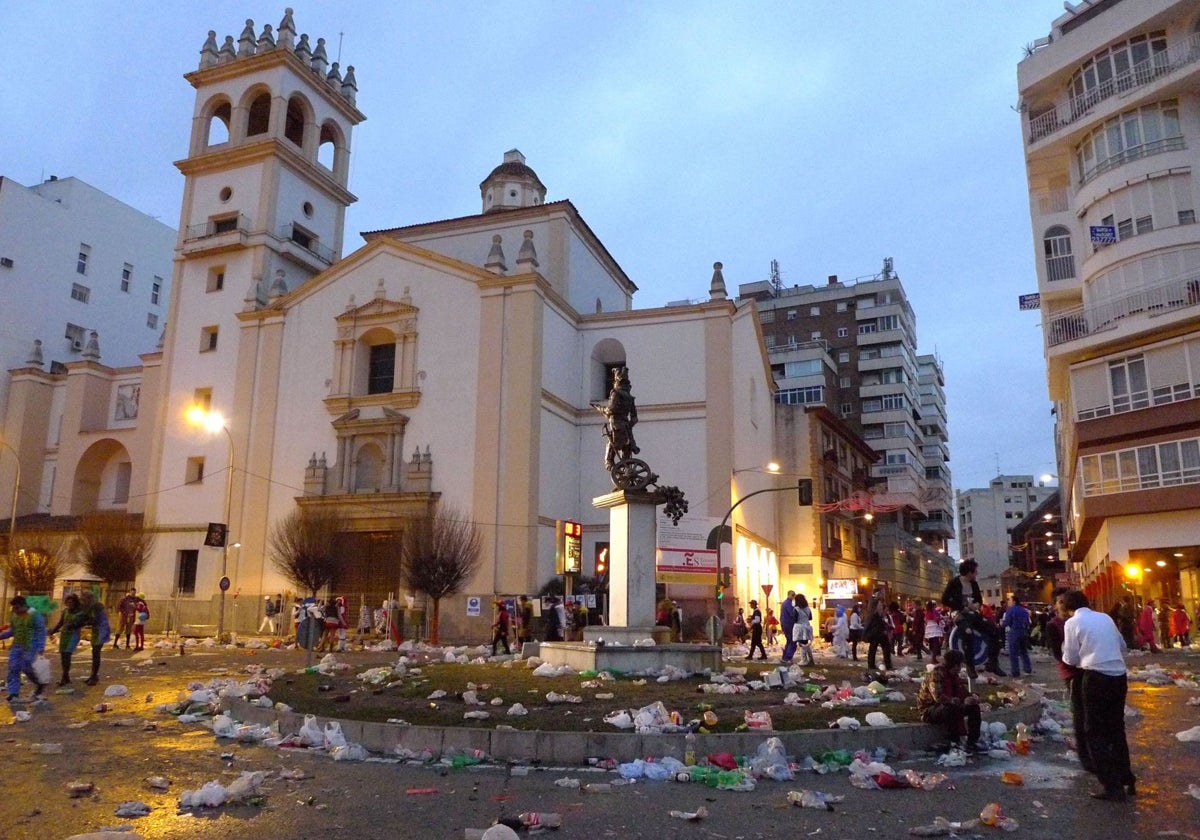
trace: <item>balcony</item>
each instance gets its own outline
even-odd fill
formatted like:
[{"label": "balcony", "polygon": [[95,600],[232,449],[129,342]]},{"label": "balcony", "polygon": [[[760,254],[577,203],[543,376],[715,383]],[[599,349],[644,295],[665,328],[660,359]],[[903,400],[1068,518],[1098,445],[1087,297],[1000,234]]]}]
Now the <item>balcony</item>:
[{"label": "balcony", "polygon": [[200,224],[190,226],[185,229],[183,254],[192,255],[204,252],[224,250],[233,247],[245,245],[247,238],[251,233],[250,219],[243,215],[211,219]]},{"label": "balcony", "polygon": [[286,224],[280,229],[279,238],[295,244],[308,253],[314,256],[326,265],[331,265],[336,259],[336,255],[332,249],[320,243],[316,237],[292,224]]},{"label": "balcony", "polygon": [[1056,313],[1048,322],[1046,339],[1048,347],[1054,347],[1101,332],[1115,329],[1121,325],[1122,319],[1139,314],[1157,315],[1167,312],[1200,305],[1200,273],[1193,273],[1174,279],[1098,305],[1082,306]]},{"label": "balcony", "polygon": [[1029,146],[1088,115],[1098,104],[1116,96],[1123,96],[1132,91],[1156,81],[1178,69],[1196,63],[1200,58],[1200,32],[1188,38],[1168,46],[1167,50],[1156,54],[1079,96],[1072,97],[1064,104],[1029,120]]}]

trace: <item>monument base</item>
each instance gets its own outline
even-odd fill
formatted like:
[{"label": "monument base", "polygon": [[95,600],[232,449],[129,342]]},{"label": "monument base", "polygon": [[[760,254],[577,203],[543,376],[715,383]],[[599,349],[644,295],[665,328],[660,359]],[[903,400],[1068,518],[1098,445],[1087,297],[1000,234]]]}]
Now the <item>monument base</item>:
[{"label": "monument base", "polygon": [[[720,645],[672,643],[661,643],[660,639],[669,638],[669,627],[621,628],[606,626],[592,626],[584,629],[585,642],[542,642],[539,646],[538,656],[544,661],[556,665],[568,665],[578,671],[600,671],[607,670],[624,673],[660,669],[668,665],[693,673],[708,671],[716,673],[722,670],[722,649]],[[632,642],[655,637],[655,645],[634,646]]]}]

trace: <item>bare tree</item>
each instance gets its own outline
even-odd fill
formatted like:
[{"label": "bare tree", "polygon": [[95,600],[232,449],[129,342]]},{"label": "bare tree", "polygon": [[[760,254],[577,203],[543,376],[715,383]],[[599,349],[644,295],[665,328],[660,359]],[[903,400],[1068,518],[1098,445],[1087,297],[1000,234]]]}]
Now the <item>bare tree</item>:
[{"label": "bare tree", "polygon": [[78,529],[79,539],[76,548],[78,560],[87,572],[109,583],[111,588],[120,585],[132,585],[148,561],[155,539],[141,515],[112,511],[95,511],[81,518]]},{"label": "bare tree", "polygon": [[335,546],[337,536],[346,529],[346,521],[340,514],[329,510],[316,511],[296,509],[274,524],[269,535],[268,544],[270,558],[275,568],[299,589],[315,597],[318,592],[330,584],[337,569]]},{"label": "bare tree", "polygon": [[54,532],[24,531],[15,542],[15,551],[10,555],[6,555],[5,566],[7,577],[17,590],[27,594],[52,593],[56,582],[63,577],[73,563],[66,546],[65,534]]},{"label": "bare tree", "polygon": [[457,511],[445,509],[421,518],[410,520],[403,534],[401,544],[405,582],[412,589],[428,596],[433,603],[430,621],[430,642],[436,646],[439,642],[440,599],[461,592],[480,567],[482,543],[476,524]]}]

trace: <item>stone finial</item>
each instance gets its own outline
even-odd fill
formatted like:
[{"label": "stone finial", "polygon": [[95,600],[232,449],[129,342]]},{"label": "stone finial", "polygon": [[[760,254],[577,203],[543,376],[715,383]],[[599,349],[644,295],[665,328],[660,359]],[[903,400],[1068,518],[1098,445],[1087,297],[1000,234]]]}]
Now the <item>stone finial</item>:
[{"label": "stone finial", "polygon": [[243,299],[244,306],[242,311],[254,311],[261,308],[265,303],[265,299],[263,292],[261,278],[252,278],[251,282]]},{"label": "stone finial", "polygon": [[42,348],[42,341],[36,338],[33,343],[28,356],[25,362],[26,366],[40,368],[44,365],[44,360]]},{"label": "stone finial", "polygon": [[352,292],[349,296],[345,311],[349,312],[355,309],[357,305],[355,296]]},{"label": "stone finial", "polygon": [[254,23],[252,19],[247,19],[245,27],[238,41],[237,57],[242,57],[254,55],[256,51],[256,46],[257,38],[254,31]]},{"label": "stone finial", "polygon": [[379,278],[374,294],[375,299],[381,300],[386,298],[386,292],[384,278]]},{"label": "stone finial", "polygon": [[504,253],[502,247],[502,238],[498,233],[492,237],[492,245],[486,261],[484,267],[489,271],[496,274],[506,274],[507,268]]},{"label": "stone finial", "polygon": [[293,49],[296,33],[293,17],[293,9],[288,6],[285,10],[284,15],[277,28],[277,46],[282,49]]},{"label": "stone finial", "polygon": [[276,49],[276,41],[272,31],[272,26],[269,24],[265,24],[262,32],[257,41],[257,52],[266,52]]},{"label": "stone finial", "polygon": [[282,269],[277,269],[274,275],[274,279],[268,293],[268,301],[274,302],[287,293],[288,290],[285,278],[285,271]]},{"label": "stone finial", "polygon": [[309,44],[309,39],[307,34],[300,34],[298,43],[295,48],[295,54],[304,63],[311,66],[312,56],[311,48]]},{"label": "stone finial", "polygon": [[98,339],[98,333],[95,331],[91,331],[86,345],[82,353],[82,358],[86,360],[99,362],[100,358],[100,349]]},{"label": "stone finial", "polygon": [[421,454],[419,444],[414,450],[411,460],[411,463],[415,464],[419,463],[421,458]]},{"label": "stone finial", "polygon": [[403,304],[408,305],[412,304],[411,292],[410,287],[406,285],[403,289],[400,301]]},{"label": "stone finial", "polygon": [[432,459],[431,456],[430,446],[431,445],[427,444],[424,452],[421,459],[423,463],[430,463]]},{"label": "stone finial", "polygon": [[727,299],[727,292],[723,275],[723,265],[720,261],[713,264],[713,273],[710,285],[710,300],[714,301]]},{"label": "stone finial", "polygon": [[200,56],[199,69],[203,69],[209,67],[214,66],[219,63],[219,48],[216,39],[216,32],[213,30],[209,30],[207,38],[200,51]]},{"label": "stone finial", "polygon": [[218,57],[219,63],[223,64],[232,61],[236,58],[237,53],[233,36],[226,35]]},{"label": "stone finial", "polygon": [[316,47],[313,51],[310,65],[312,70],[319,74],[321,77],[325,77],[328,69],[328,59],[326,51],[324,38],[318,38]]},{"label": "stone finial", "polygon": [[536,269],[539,265],[533,241],[534,233],[530,230],[525,230],[523,234],[523,241],[519,251],[517,262],[518,266],[524,266],[529,270]]},{"label": "stone finial", "polygon": [[355,69],[353,65],[347,67],[346,73],[343,79],[340,91],[342,97],[352,105],[356,105],[356,97],[358,88],[355,75]]},{"label": "stone finial", "polygon": [[325,79],[326,83],[336,90],[340,90],[342,82],[338,62],[333,62],[330,67]]},{"label": "stone finial", "polygon": [[158,351],[162,351],[165,345],[165,323],[164,328],[160,333],[160,335],[156,344],[156,348]]}]

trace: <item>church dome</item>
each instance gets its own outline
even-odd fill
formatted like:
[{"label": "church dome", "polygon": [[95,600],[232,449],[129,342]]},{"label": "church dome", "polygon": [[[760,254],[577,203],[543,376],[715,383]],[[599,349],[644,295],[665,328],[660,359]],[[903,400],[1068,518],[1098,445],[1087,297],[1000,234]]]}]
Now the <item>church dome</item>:
[{"label": "church dome", "polygon": [[480,184],[481,196],[483,204],[482,213],[488,213],[541,205],[545,200],[546,189],[532,168],[526,164],[524,155],[516,148],[505,153],[503,161]]}]

